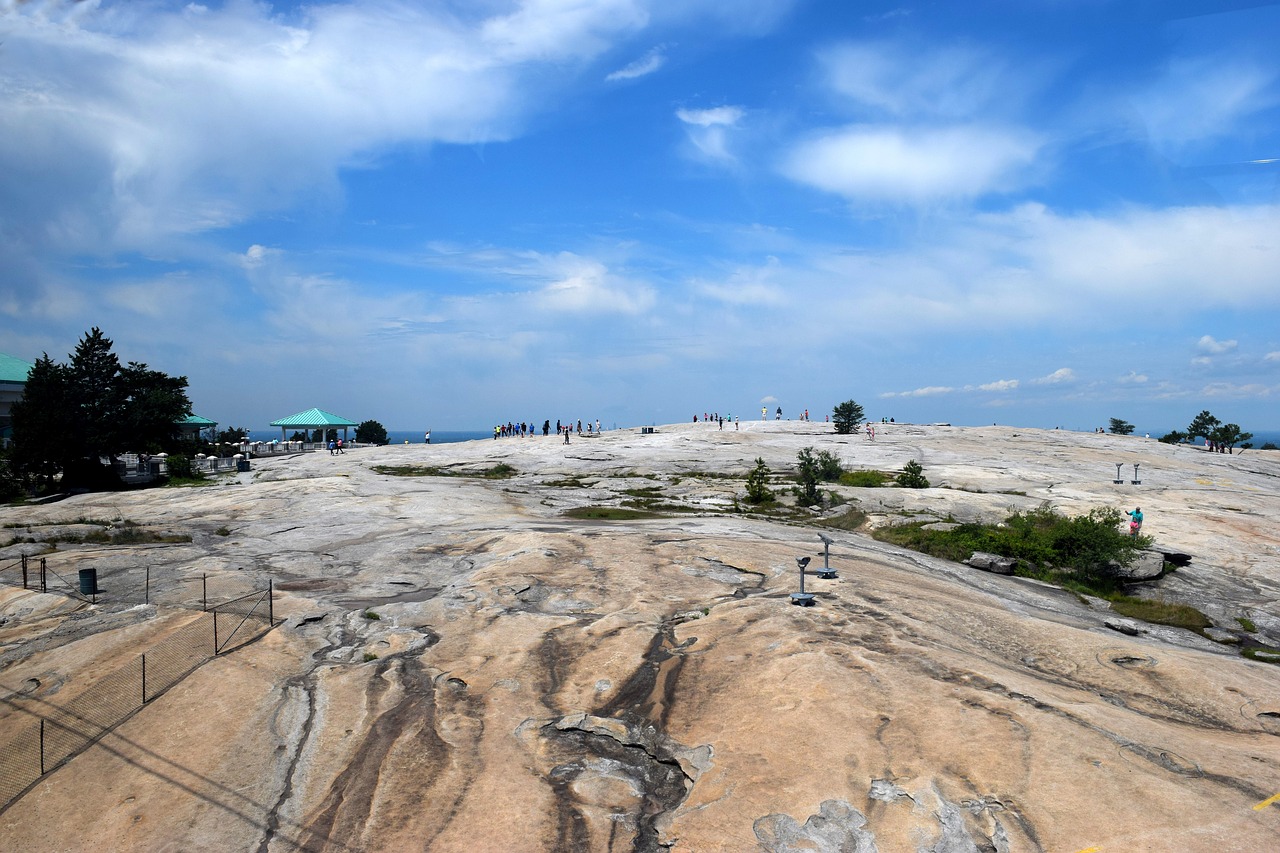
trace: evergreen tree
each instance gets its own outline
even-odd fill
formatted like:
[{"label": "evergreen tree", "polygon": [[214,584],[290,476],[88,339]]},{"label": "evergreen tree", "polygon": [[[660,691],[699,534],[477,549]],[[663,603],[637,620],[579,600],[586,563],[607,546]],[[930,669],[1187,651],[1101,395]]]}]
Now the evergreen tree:
[{"label": "evergreen tree", "polygon": [[171,377],[135,362],[123,367],[112,350],[112,342],[95,327],[81,339],[68,365],[57,364],[45,353],[29,374],[22,399],[13,406],[14,467],[46,489],[61,475],[63,488],[79,485],[105,487],[111,478],[110,469],[100,466],[103,456],[111,460],[126,451],[154,452],[172,446],[178,421],[190,414],[186,377]]},{"label": "evergreen tree", "polygon": [[355,432],[355,441],[361,443],[384,445],[388,443],[388,437],[386,429],[376,420],[366,420],[358,425]]},{"label": "evergreen tree", "polygon": [[833,410],[832,419],[837,434],[852,434],[864,419],[864,408],[851,399],[835,406]]}]

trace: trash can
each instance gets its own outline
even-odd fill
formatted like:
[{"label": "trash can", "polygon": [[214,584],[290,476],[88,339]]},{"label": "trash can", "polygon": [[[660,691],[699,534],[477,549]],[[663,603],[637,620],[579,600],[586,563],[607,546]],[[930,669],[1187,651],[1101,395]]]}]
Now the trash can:
[{"label": "trash can", "polygon": [[79,569],[79,590],[82,595],[93,595],[98,593],[97,582],[97,568]]},{"label": "trash can", "polygon": [[237,472],[246,472],[250,471],[250,462],[246,459],[241,459],[236,462]]}]

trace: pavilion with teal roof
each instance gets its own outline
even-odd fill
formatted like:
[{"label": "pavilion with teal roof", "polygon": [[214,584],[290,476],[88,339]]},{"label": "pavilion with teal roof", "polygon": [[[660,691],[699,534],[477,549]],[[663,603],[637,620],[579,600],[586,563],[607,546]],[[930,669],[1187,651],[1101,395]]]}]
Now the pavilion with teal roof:
[{"label": "pavilion with teal roof", "polygon": [[7,444],[11,437],[11,424],[10,413],[12,404],[22,399],[29,373],[34,365],[29,362],[0,352],[0,442]]},{"label": "pavilion with teal roof", "polygon": [[281,427],[281,441],[286,441],[286,433],[287,429],[302,430],[324,430],[341,428],[343,432],[343,442],[347,443],[347,429],[357,427],[357,423],[317,408],[313,408],[270,423],[271,427]]}]

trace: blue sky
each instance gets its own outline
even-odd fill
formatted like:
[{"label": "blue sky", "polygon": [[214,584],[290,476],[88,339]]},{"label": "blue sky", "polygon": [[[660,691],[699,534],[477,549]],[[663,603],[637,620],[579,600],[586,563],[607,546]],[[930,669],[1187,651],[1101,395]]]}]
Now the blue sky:
[{"label": "blue sky", "polygon": [[311,406],[396,429],[471,429],[510,419],[598,418],[617,425],[677,421],[711,410],[758,417],[761,405],[820,417],[851,397],[873,418],[1091,428],[1117,416],[1152,430],[1184,426],[1201,408],[1256,432],[1280,426],[1280,4],[1251,2],[1020,0],[957,3],[832,0],[498,0],[332,3],[0,2],[0,352],[64,359],[88,327],[101,326],[123,358],[186,377],[197,414],[252,429]]}]

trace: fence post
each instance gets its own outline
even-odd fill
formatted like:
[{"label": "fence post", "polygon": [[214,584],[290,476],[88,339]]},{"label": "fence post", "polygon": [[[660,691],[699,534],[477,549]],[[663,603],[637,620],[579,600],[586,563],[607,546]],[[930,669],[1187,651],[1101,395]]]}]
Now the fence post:
[{"label": "fence post", "polygon": [[143,603],[149,604],[150,571],[149,564],[146,568],[145,597],[145,602]]},{"label": "fence post", "polygon": [[207,602],[207,574],[202,574],[202,608],[204,611],[208,611]]},{"label": "fence post", "polygon": [[146,656],[144,652],[141,656],[141,672],[142,694],[142,704],[145,704],[147,700],[146,681]]},{"label": "fence post", "polygon": [[213,619],[213,624],[214,656],[217,656],[218,652],[217,620],[217,611],[216,608],[212,611]]},{"label": "fence post", "polygon": [[44,718],[41,718],[40,723],[40,771],[42,777],[45,772],[45,722]]},{"label": "fence post", "polygon": [[46,558],[41,557],[40,564],[40,575],[41,593],[47,593],[46,561]]},{"label": "fence post", "polygon": [[28,588],[28,556],[24,552],[21,556],[21,566],[23,578],[23,586],[24,590]]},{"label": "fence post", "polygon": [[269,622],[270,627],[274,627],[273,600],[273,579],[269,579],[268,584],[268,600]]}]

